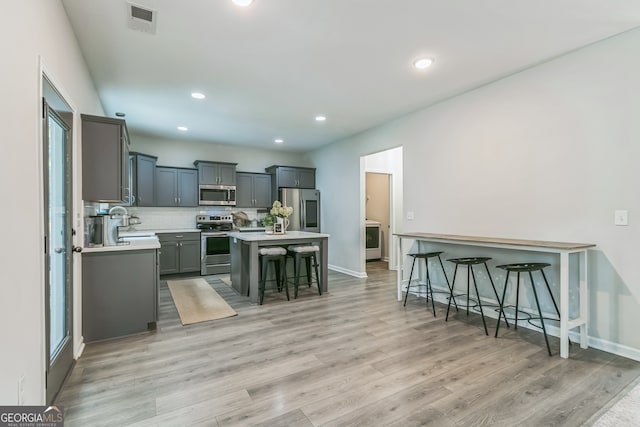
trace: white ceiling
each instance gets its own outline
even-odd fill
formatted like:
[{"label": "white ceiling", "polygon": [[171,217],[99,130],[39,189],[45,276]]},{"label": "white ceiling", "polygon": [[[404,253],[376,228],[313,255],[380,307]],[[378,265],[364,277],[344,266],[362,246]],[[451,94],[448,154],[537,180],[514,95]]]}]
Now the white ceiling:
[{"label": "white ceiling", "polygon": [[[257,0],[248,8],[239,8],[229,0],[134,0],[135,5],[157,10],[157,33],[153,35],[127,28],[128,10],[125,0],[62,0],[87,62],[106,113],[125,112],[130,131],[176,139],[189,139],[272,148],[276,137],[284,138],[283,150],[309,150],[359,132],[557,56],[640,25],[640,1],[634,0]],[[422,55],[436,58],[433,67],[421,73],[412,68],[412,61]],[[206,99],[198,102],[190,97],[192,90],[206,93]],[[315,114],[326,114],[327,122],[315,123]],[[188,126],[189,132],[178,132],[177,125]]]}]

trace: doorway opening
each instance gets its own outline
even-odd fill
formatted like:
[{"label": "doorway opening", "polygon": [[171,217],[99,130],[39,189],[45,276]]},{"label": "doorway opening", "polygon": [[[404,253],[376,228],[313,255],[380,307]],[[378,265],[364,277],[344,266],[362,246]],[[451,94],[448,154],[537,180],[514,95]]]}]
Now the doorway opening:
[{"label": "doorway opening", "polygon": [[362,272],[378,269],[388,269],[393,270],[397,268],[395,258],[396,249],[394,243],[393,234],[400,228],[402,216],[402,146],[361,157],[362,182],[361,189],[362,257]]}]

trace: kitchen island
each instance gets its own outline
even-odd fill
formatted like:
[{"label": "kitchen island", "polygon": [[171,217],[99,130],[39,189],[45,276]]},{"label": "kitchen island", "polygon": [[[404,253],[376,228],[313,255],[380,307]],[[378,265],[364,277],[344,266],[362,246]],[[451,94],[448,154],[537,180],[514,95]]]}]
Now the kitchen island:
[{"label": "kitchen island", "polygon": [[267,234],[263,232],[232,232],[227,234],[230,240],[231,268],[231,277],[232,287],[243,296],[248,294],[252,303],[258,303],[259,268],[258,251],[260,247],[269,246],[284,246],[302,244],[316,244],[320,248],[318,261],[320,274],[320,284],[323,294],[328,288],[327,280],[328,270],[328,234],[298,231],[290,231],[285,234]]}]

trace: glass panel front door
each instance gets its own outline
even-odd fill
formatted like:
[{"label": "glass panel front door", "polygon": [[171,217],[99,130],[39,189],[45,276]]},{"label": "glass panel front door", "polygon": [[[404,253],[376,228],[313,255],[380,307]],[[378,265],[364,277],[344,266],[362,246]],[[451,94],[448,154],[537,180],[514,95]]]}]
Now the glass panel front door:
[{"label": "glass panel front door", "polygon": [[67,244],[68,238],[65,175],[66,166],[65,161],[66,129],[51,115],[48,119],[49,137],[49,183],[48,187],[49,201],[48,211],[49,221],[49,243],[48,251],[50,261],[48,274],[50,286],[49,291],[49,323],[50,327],[49,336],[50,343],[49,350],[50,359],[54,359],[68,334],[69,326],[67,322],[67,285]]},{"label": "glass panel front door", "polygon": [[58,115],[44,100],[43,144],[44,184],[45,277],[46,355],[47,359],[46,394],[47,405],[52,403],[73,363],[72,314],[72,258],[73,248],[72,244],[71,163],[71,149],[70,126],[61,116],[71,117],[64,110]]}]

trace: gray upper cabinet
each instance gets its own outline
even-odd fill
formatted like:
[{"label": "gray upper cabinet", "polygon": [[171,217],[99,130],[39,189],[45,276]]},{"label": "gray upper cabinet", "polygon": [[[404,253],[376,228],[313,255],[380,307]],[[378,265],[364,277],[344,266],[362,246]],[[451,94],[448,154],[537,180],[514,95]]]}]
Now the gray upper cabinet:
[{"label": "gray upper cabinet", "polygon": [[266,208],[271,207],[272,202],[271,185],[271,175],[267,174],[241,172],[236,173],[237,180],[236,203],[236,207]]},{"label": "gray upper cabinet", "polygon": [[237,185],[236,176],[236,163],[211,162],[207,161],[198,160],[193,163],[198,168],[199,182],[200,185]]},{"label": "gray upper cabinet", "polygon": [[156,206],[170,206],[193,207],[198,206],[198,191],[197,187],[198,179],[197,170],[193,169],[157,166],[156,169]]},{"label": "gray upper cabinet", "polygon": [[130,188],[132,188],[132,205],[139,206],[156,206],[156,167],[157,157],[139,153],[132,152],[130,155]]},{"label": "gray upper cabinet", "polygon": [[272,188],[276,190],[283,187],[290,188],[296,188],[315,189],[316,185],[315,178],[315,168],[292,167],[288,166],[279,166],[275,165],[265,169],[267,173],[271,174],[273,179]]},{"label": "gray upper cabinet", "polygon": [[178,206],[188,206],[193,207],[198,206],[198,177],[197,170],[193,169],[186,169],[178,168]]},{"label": "gray upper cabinet", "polygon": [[94,201],[118,203],[130,203],[129,172],[128,173],[129,159],[128,147],[129,141],[125,120],[82,114],[82,198],[86,201]]}]

